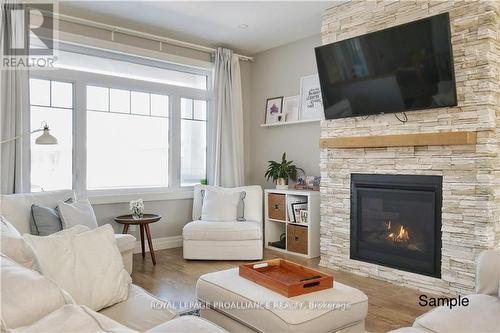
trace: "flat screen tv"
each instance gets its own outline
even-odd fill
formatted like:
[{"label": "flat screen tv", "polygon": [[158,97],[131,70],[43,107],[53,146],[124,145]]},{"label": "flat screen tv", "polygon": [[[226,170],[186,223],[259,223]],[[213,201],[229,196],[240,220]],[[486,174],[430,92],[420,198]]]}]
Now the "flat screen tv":
[{"label": "flat screen tv", "polygon": [[362,116],[384,113],[392,113],[450,106],[456,106],[457,102],[449,23],[449,17],[446,13],[421,20],[318,47],[315,50],[325,115],[326,119]]}]

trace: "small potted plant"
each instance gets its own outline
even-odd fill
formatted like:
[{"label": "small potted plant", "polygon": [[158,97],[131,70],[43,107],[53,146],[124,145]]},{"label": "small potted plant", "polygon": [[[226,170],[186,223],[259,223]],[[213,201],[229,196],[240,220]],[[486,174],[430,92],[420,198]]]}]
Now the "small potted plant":
[{"label": "small potted plant", "polygon": [[265,174],[266,179],[268,180],[271,178],[276,184],[276,189],[288,189],[288,179],[296,180],[298,168],[293,163],[293,161],[286,161],[286,153],[287,152],[283,153],[281,163],[274,161],[268,161],[269,164]]}]

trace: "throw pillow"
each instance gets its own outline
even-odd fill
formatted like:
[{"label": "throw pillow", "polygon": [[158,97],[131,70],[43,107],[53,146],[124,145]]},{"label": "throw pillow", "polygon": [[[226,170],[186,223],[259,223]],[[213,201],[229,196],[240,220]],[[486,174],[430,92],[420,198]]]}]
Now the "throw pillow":
[{"label": "throw pillow", "polygon": [[25,241],[21,236],[15,227],[2,216],[0,216],[1,231],[0,238],[0,243],[1,253],[8,257],[15,262],[27,268],[31,269],[38,270],[38,267],[35,255],[32,248]]},{"label": "throw pillow", "polygon": [[[240,199],[238,203],[237,212],[237,220],[240,221],[246,221],[245,216],[245,204],[246,192],[241,190],[240,195]],[[222,192],[226,191],[227,192],[232,192],[231,189],[223,188],[218,188],[214,187],[213,190],[217,191],[218,190]],[[205,193],[206,189],[202,189],[201,192],[201,202],[203,208],[203,204],[205,197]],[[200,216],[199,221],[203,218]]]},{"label": "throw pillow", "polygon": [[62,230],[62,223],[59,215],[56,209],[39,205],[33,204],[31,207],[30,230],[30,234],[41,236],[47,236],[56,232]]},{"label": "throw pillow", "polygon": [[64,305],[73,301],[52,281],[33,270],[25,268],[1,254],[0,259],[1,275],[2,279],[1,288],[1,296],[2,322],[9,328],[15,328],[31,324]]},{"label": "throw pillow", "polygon": [[85,305],[96,311],[127,299],[128,289],[131,279],[124,267],[121,255],[116,244],[112,227],[108,224],[95,229],[75,234],[70,232],[44,237],[35,236],[26,234],[24,236],[27,241],[35,250],[42,274],[54,280],[59,286],[70,294],[77,304]]},{"label": "throw pillow", "polygon": [[235,221],[237,220],[238,206],[240,199],[240,192],[218,191],[214,191],[206,188],[203,202],[201,218],[205,221],[214,221],[218,222]]},{"label": "throw pillow", "polygon": [[77,225],[83,225],[87,226],[92,229],[98,228],[97,222],[95,214],[93,209],[88,199],[80,200],[75,203],[68,203],[60,201],[58,204],[58,208],[60,216],[62,221],[62,225],[63,229],[68,229]]},{"label": "throw pillow", "polygon": [[137,332],[111,319],[84,306],[72,304],[68,304],[63,306],[31,325],[18,328],[9,332],[20,332],[30,333],[37,332],[82,332],[105,333],[132,333]]}]

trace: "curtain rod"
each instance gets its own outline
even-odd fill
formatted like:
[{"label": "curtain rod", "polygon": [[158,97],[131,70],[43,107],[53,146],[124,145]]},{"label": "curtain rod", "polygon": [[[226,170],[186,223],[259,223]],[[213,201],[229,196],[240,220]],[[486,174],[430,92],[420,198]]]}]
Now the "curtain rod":
[{"label": "curtain rod", "polygon": [[[179,46],[191,49],[208,53],[212,53],[217,50],[214,48],[192,43],[182,41],[157,35],[146,33],[140,31],[107,24],[64,14],[52,13],[53,17],[59,20],[73,23],[82,24],[88,26],[100,28],[107,30],[111,32],[111,40],[114,41],[114,32],[122,33],[137,37],[143,37],[160,42],[160,51],[163,43],[170,44],[170,45]],[[246,56],[234,53],[241,61],[253,61],[253,57]]]}]

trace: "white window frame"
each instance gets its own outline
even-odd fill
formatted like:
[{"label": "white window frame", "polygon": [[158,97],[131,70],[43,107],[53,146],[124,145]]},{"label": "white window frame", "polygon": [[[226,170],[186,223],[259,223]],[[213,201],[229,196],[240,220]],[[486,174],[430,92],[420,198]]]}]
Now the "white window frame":
[{"label": "white window frame", "polygon": [[[164,84],[100,74],[64,69],[30,72],[30,78],[67,82],[73,83],[73,171],[72,188],[80,195],[91,198],[95,196],[98,203],[119,202],[125,202],[129,200],[131,194],[145,194],[154,199],[170,198],[174,192],[192,192],[194,186],[180,186],[181,170],[180,145],[181,141],[181,117],[180,102],[181,98],[207,100],[207,178],[209,178],[210,171],[212,127],[214,127],[212,107],[212,70],[188,67],[172,64],[163,63],[163,68],[207,76],[207,90]],[[86,144],[87,140],[86,89],[87,85],[91,85],[160,94],[169,96],[169,145],[168,160],[169,166],[168,187],[150,187],[88,190],[86,182],[87,160]],[[26,188],[27,192],[31,192],[31,173],[30,148],[28,143],[28,150],[25,156],[24,173],[27,177]],[[138,57],[131,56],[134,62],[149,65],[152,61]],[[29,119],[25,124],[28,131],[30,127]],[[188,197],[184,194],[179,194],[181,198]],[[122,60],[125,55],[119,55]]]}]

